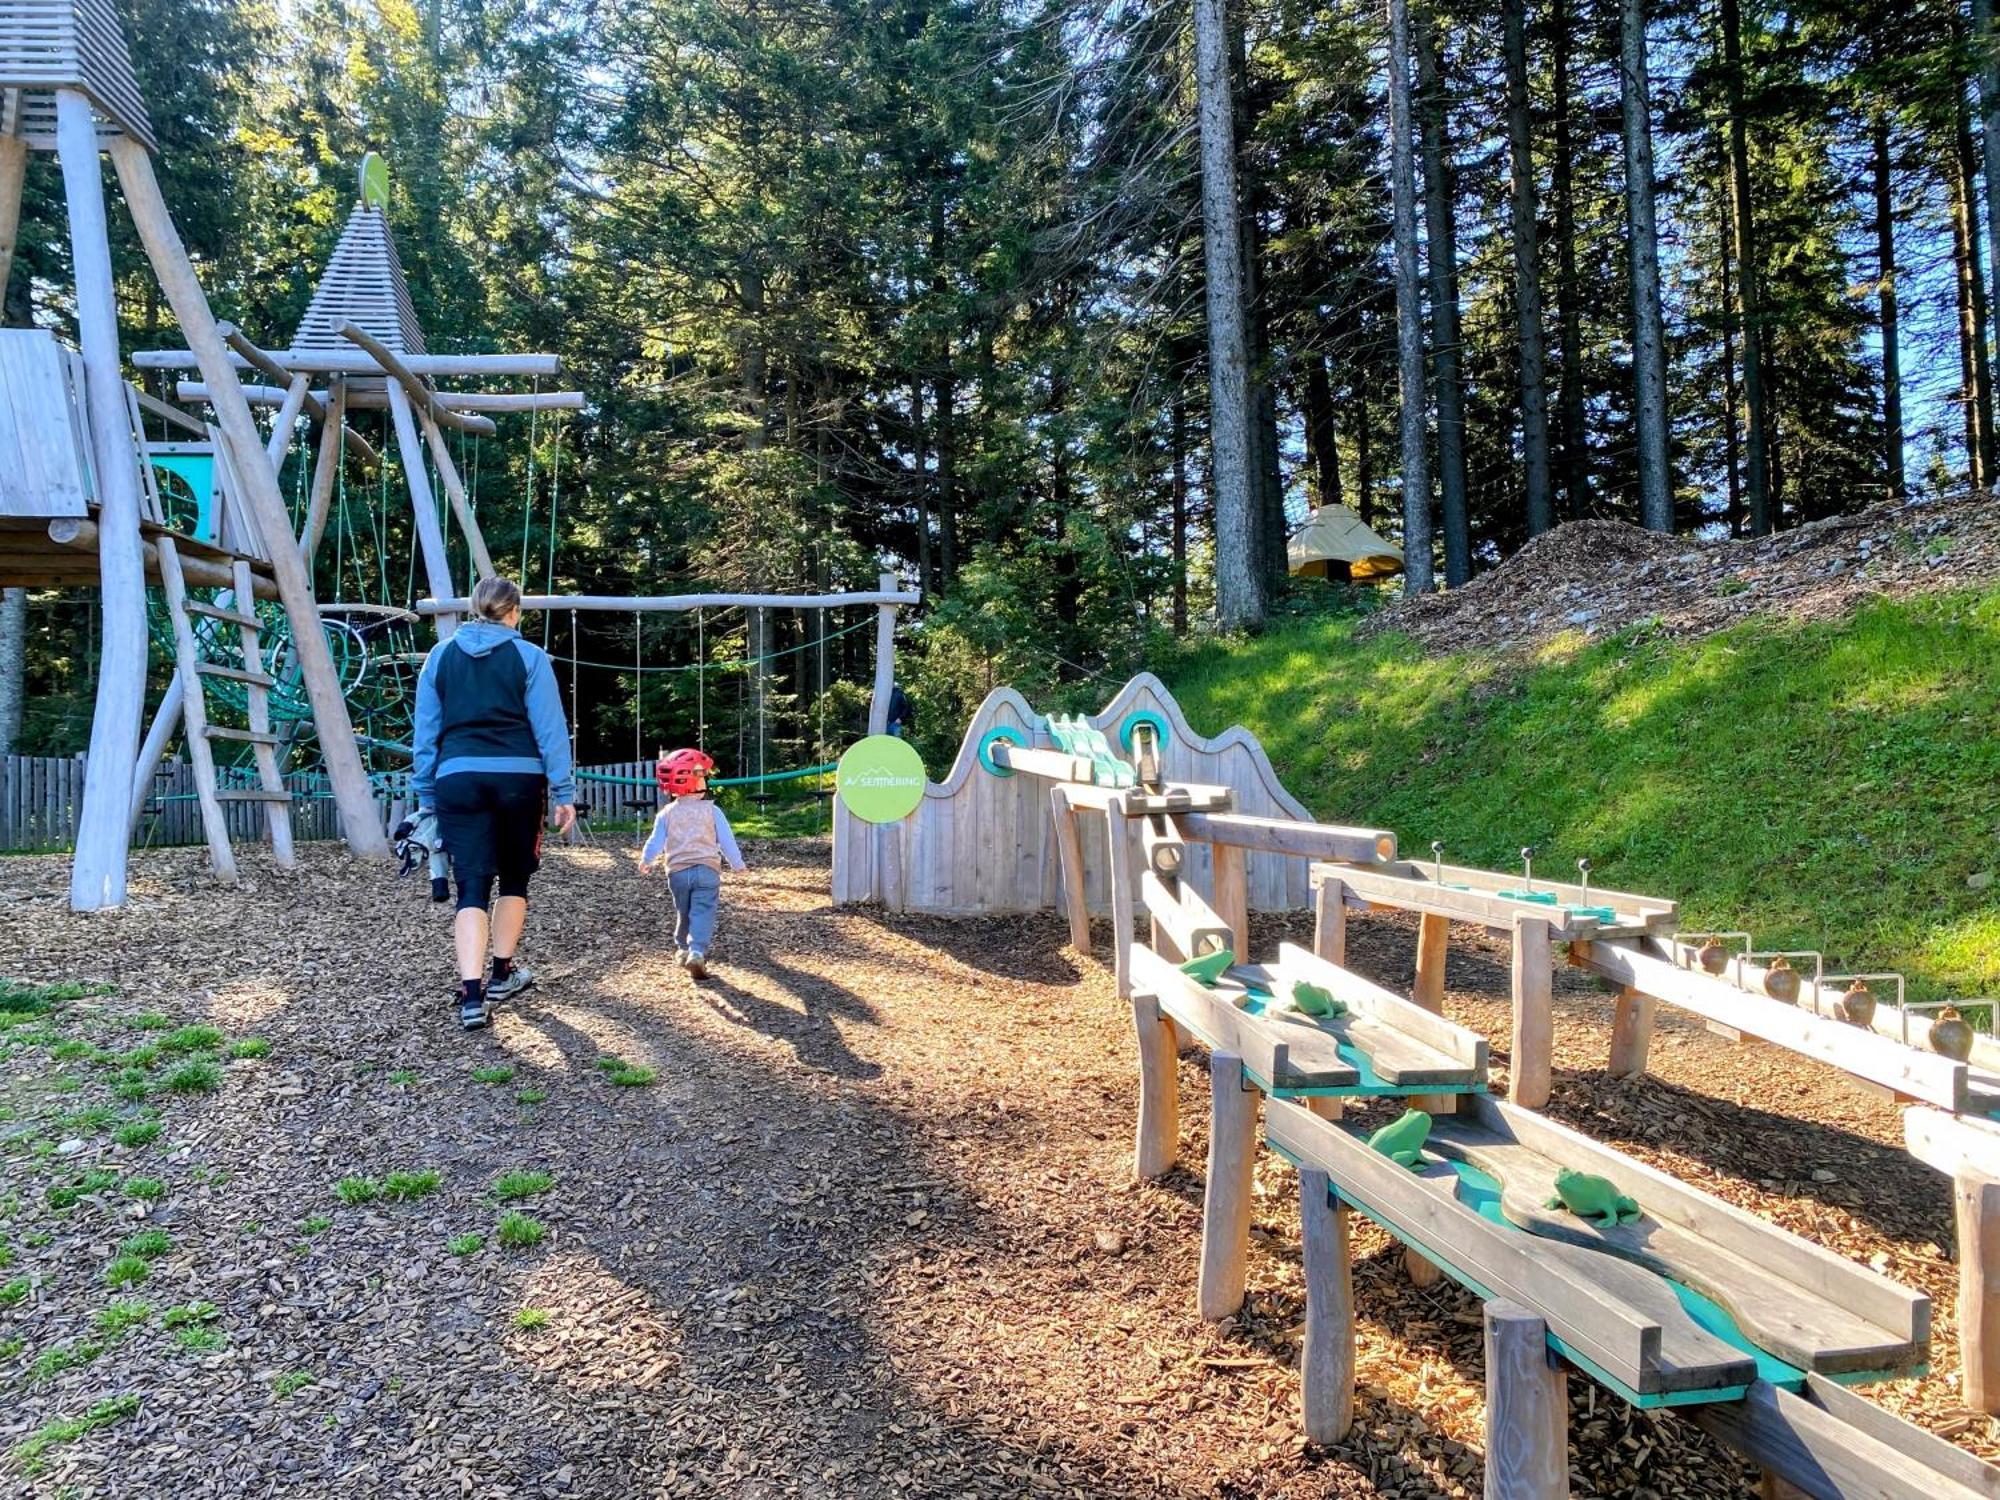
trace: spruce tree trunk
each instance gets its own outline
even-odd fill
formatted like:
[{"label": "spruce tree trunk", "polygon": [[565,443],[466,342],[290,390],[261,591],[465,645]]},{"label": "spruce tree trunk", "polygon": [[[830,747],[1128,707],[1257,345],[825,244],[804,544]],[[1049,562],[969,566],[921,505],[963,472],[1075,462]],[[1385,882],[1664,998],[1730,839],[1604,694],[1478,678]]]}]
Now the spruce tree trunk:
[{"label": "spruce tree trunk", "polygon": [[1512,227],[1520,351],[1519,370],[1527,531],[1532,538],[1553,526],[1542,300],[1539,279],[1539,245],[1527,61],[1525,0],[1502,0],[1512,182]]},{"label": "spruce tree trunk", "polygon": [[1188,627],[1187,535],[1188,503],[1187,450],[1187,408],[1185,394],[1177,387],[1171,410],[1171,503],[1172,511],[1171,554],[1173,563],[1172,586],[1172,629],[1177,638],[1185,637]]},{"label": "spruce tree trunk", "polygon": [[1276,397],[1272,367],[1271,304],[1266,291],[1266,238],[1263,214],[1269,202],[1250,147],[1260,108],[1249,72],[1243,6],[1229,7],[1232,96],[1240,208],[1247,374],[1250,469],[1253,479],[1253,532],[1267,599],[1281,594],[1288,575]]},{"label": "spruce tree trunk", "polygon": [[1766,442],[1769,429],[1763,349],[1763,321],[1758,291],[1759,279],[1744,108],[1743,62],[1739,0],[1719,0],[1723,40],[1731,219],[1734,230],[1743,368],[1741,383],[1745,405],[1745,497],[1751,536],[1769,535],[1774,520]]},{"label": "spruce tree trunk", "polygon": [[1355,416],[1354,436],[1356,459],[1356,513],[1364,525],[1372,527],[1375,519],[1375,478],[1370,428],[1371,416],[1365,392],[1357,382],[1353,395],[1352,405]]},{"label": "spruce tree trunk", "polygon": [[1973,359],[1973,346],[1975,337],[1966,236],[1966,215],[1962,187],[1954,174],[1951,188],[1952,204],[1953,253],[1958,313],[1958,345],[1961,374],[1960,401],[1963,420],[1968,482],[1975,489],[1984,488],[1987,482],[1984,466],[1984,444]]},{"label": "spruce tree trunk", "polygon": [[0,757],[13,753],[19,740],[23,717],[27,620],[25,587],[0,588]]},{"label": "spruce tree trunk", "polygon": [[1968,292],[1970,333],[1969,346],[1972,352],[1972,396],[1984,484],[1990,488],[1996,480],[1995,412],[1988,344],[1988,306],[1978,210],[1978,168],[1965,95],[1961,90],[1957,97],[1956,138],[1959,172],[1959,207],[1963,217],[1963,238]]},{"label": "spruce tree trunk", "polygon": [[1437,416],[1438,467],[1447,586],[1456,587],[1470,580],[1471,566],[1466,470],[1461,327],[1456,256],[1456,232],[1453,175],[1445,143],[1448,108],[1442,80],[1436,29],[1427,10],[1418,10],[1415,27],[1432,324],[1432,358]]},{"label": "spruce tree trunk", "polygon": [[2000,189],[2000,143],[2000,49],[2000,40],[1994,32],[1992,0],[1971,0],[1973,39],[1979,79],[1981,132],[1983,137],[1988,255],[1996,277],[2000,279]]},{"label": "spruce tree trunk", "polygon": [[1621,91],[1623,111],[1635,381],[1635,417],[1642,524],[1651,531],[1670,532],[1674,529],[1666,399],[1664,335],[1659,272],[1645,0],[1621,0]]},{"label": "spruce tree trunk", "polygon": [[1202,166],[1202,189],[1210,381],[1210,424],[1215,540],[1215,579],[1219,620],[1226,629],[1255,628],[1265,618],[1264,566],[1258,550],[1254,508],[1258,483],[1251,467],[1247,348],[1243,311],[1243,277],[1227,30],[1223,0],[1195,0],[1194,16]]},{"label": "spruce tree trunk", "polygon": [[1564,508],[1569,520],[1581,519],[1587,511],[1589,488],[1588,438],[1586,429],[1573,178],[1573,149],[1570,57],[1573,42],[1566,0],[1554,0],[1551,13],[1552,125],[1552,186],[1557,265],[1557,295],[1560,358],[1561,470]]},{"label": "spruce tree trunk", "polygon": [[[948,330],[940,333],[933,382],[935,477],[934,503],[938,518],[938,563],[940,587],[948,591],[955,583],[958,555],[958,503],[956,483],[956,386],[952,335]],[[948,293],[943,270],[949,248],[943,191],[933,191],[930,206],[931,293],[934,300],[942,300]]]},{"label": "spruce tree trunk", "polygon": [[1733,280],[1734,234],[1726,196],[1720,206],[1718,225],[1720,230],[1719,263],[1721,284],[1724,397],[1721,415],[1724,435],[1727,494],[1727,522],[1731,538],[1743,536],[1744,510],[1738,423],[1739,393],[1736,370],[1735,297]]},{"label": "spruce tree trunk", "polygon": [[1305,356],[1304,428],[1314,507],[1342,504],[1342,496],[1337,441],[1337,426],[1327,363],[1325,355],[1315,352]]},{"label": "spruce tree trunk", "polygon": [[1427,443],[1427,401],[1417,240],[1410,78],[1410,24],[1407,0],[1388,0],[1390,133],[1400,410],[1401,481],[1406,595],[1429,593],[1435,584]]},{"label": "spruce tree trunk", "polygon": [[1889,497],[1900,502],[1906,495],[1900,361],[1900,335],[1891,164],[1891,140],[1887,115],[1878,113],[1874,126],[1872,160],[1878,264],[1878,288],[1883,380],[1883,429],[1885,478]]}]

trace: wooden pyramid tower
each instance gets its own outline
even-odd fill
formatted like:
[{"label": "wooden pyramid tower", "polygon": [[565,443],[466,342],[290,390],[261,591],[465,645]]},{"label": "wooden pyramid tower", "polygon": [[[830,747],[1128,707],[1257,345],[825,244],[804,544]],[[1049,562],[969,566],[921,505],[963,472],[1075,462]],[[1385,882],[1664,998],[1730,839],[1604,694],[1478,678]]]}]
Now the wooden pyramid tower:
[{"label": "wooden pyramid tower", "polygon": [[273,466],[215,319],[160,190],[152,159],[156,144],[112,0],[0,0],[0,293],[10,273],[30,150],[53,151],[59,160],[67,212],[85,400],[82,424],[96,482],[98,577],[104,611],[97,689],[70,897],[73,908],[90,909],[123,904],[147,678],[146,565],[137,439],[121,360],[100,155],[108,151],[146,258],[210,388],[225,461],[240,478],[243,518],[264,543],[313,712],[344,834],[357,853],[387,856],[387,847],[303,562]]},{"label": "wooden pyramid tower", "polygon": [[343,324],[352,322],[398,355],[424,355],[426,345],[389,227],[385,208],[365,199],[355,205],[292,342],[293,351],[351,351],[354,346],[337,332]]}]

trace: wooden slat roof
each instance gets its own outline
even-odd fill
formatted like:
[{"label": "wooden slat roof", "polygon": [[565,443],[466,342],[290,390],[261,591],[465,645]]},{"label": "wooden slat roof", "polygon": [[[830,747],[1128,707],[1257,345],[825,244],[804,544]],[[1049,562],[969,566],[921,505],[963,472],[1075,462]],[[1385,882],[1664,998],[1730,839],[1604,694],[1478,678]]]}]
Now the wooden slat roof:
[{"label": "wooden slat roof", "polygon": [[0,0],[0,128],[24,136],[38,149],[54,148],[54,90],[74,87],[91,99],[109,127],[156,149],[148,113],[133,72],[124,33],[111,0]]},{"label": "wooden slat roof", "polygon": [[354,346],[336,332],[342,323],[350,320],[400,354],[423,354],[426,346],[384,212],[358,203],[350,216],[294,338],[291,349],[352,353]]}]

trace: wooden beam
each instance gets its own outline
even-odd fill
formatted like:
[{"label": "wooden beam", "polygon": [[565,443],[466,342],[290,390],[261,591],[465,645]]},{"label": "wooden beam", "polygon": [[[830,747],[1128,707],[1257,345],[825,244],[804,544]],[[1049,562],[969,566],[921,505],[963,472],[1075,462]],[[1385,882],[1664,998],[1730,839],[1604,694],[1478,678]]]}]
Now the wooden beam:
[{"label": "wooden beam", "polygon": [[[894,687],[896,603],[885,600],[878,603],[874,669],[868,721],[869,733],[874,735],[886,733],[890,702]],[[878,593],[885,596],[896,593],[896,575],[882,571],[878,576]]]},{"label": "wooden beam", "polygon": [[[60,518],[49,523],[46,535],[55,546],[78,554],[79,582],[95,581],[99,567],[94,559],[99,545],[100,531],[97,522],[73,518]],[[232,575],[227,564],[206,557],[182,556],[179,560],[185,580],[192,586],[212,588],[230,588]],[[142,557],[147,576],[160,578],[157,549],[151,540],[141,540]],[[253,576],[259,599],[274,599],[279,596],[275,582],[263,573],[257,571]]]},{"label": "wooden beam", "polygon": [[185,433],[205,442],[210,434],[207,425],[185,411],[134,387],[134,395],[144,411],[176,427]]},{"label": "wooden beam", "polygon": [[1990,1415],[2000,1410],[2000,1181],[1968,1166],[1953,1176],[1954,1215],[1959,1266],[1957,1316],[1960,1343],[1962,1396],[1967,1406]]},{"label": "wooden beam", "polygon": [[1131,999],[1139,1059],[1140,1087],[1135,1131],[1134,1178],[1148,1181],[1162,1176],[1174,1166],[1178,1155],[1179,1101],[1177,1039],[1172,1022],[1163,1015],[1157,996],[1140,992]]},{"label": "wooden beam", "polygon": [[4,302],[18,243],[18,236],[28,155],[27,141],[18,135],[0,134],[0,306]]},{"label": "wooden beam", "polygon": [[1230,813],[1192,812],[1178,815],[1176,821],[1183,839],[1318,860],[1350,861],[1356,864],[1370,864],[1395,857],[1395,834],[1386,830],[1346,827]]},{"label": "wooden beam", "polygon": [[1483,1494],[1489,1500],[1564,1500],[1570,1493],[1567,1457],[1568,1400],[1566,1374],[1549,1355],[1547,1322],[1530,1310],[1510,1301],[1496,1299],[1484,1305],[1486,1389],[1486,1447]]},{"label": "wooden beam", "polygon": [[1091,952],[1091,935],[1085,871],[1077,812],[1070,802],[1066,787],[1058,784],[1048,788],[1054,841],[1058,855],[1061,895],[1068,923],[1070,946],[1080,954],[1087,955]]},{"label": "wooden beam", "polygon": [[1616,1078],[1635,1078],[1645,1074],[1654,1023],[1654,999],[1630,987],[1623,987],[1617,996],[1609,1051],[1608,1071]]},{"label": "wooden beam", "polygon": [[[1636,935],[1651,933],[1654,918],[1632,913],[1629,920],[1605,924],[1596,917],[1481,889],[1460,889],[1433,881],[1427,871],[1420,875],[1403,872],[1417,867],[1405,865],[1386,868],[1353,867],[1346,880],[1352,892],[1372,904],[1506,930],[1517,915],[1544,918],[1566,939],[1576,940],[1599,936]],[[1551,889],[1538,881],[1537,889]]]},{"label": "wooden beam", "polygon": [[1303,1272],[1307,1298],[1301,1365],[1303,1424],[1308,1441],[1327,1446],[1344,1440],[1352,1424],[1356,1365],[1355,1308],[1352,1286],[1349,1209],[1334,1199],[1328,1174],[1318,1168],[1304,1168],[1299,1175]]},{"label": "wooden beam", "polygon": [[1313,883],[1314,920],[1313,949],[1317,956],[1337,966],[1344,966],[1346,953],[1346,910],[1345,885],[1336,877],[1330,875]]},{"label": "wooden beam", "polygon": [[328,404],[329,417],[322,427],[311,484],[307,513],[301,524],[299,546],[309,573],[330,516],[331,504],[339,475],[342,453],[339,434],[344,430],[347,395],[346,381],[337,379],[332,384]]},{"label": "wooden beam", "polygon": [[[452,411],[438,406],[433,392],[403,359],[352,321],[342,322],[336,332],[370,354],[392,379],[389,388],[392,392],[400,386],[407,398],[441,424],[457,430],[484,436],[495,435],[498,429],[490,419]],[[397,409],[394,394],[389,397],[392,414]]]},{"label": "wooden beam", "polygon": [[290,445],[296,424],[308,398],[308,377],[302,374],[294,376],[285,398],[273,422],[272,429],[266,445],[266,456],[274,471],[281,473],[285,454]]},{"label": "wooden beam", "polygon": [[[712,593],[659,596],[523,595],[522,610],[573,610],[587,612],[665,612],[721,608],[783,608],[818,609],[891,604],[912,606],[923,602],[920,594],[908,592],[860,592],[812,595]],[[421,599],[413,608],[419,615],[464,614],[470,610],[469,597]]]},{"label": "wooden beam", "polygon": [[428,410],[419,409],[417,415],[452,511],[466,540],[477,581],[495,575],[494,565],[477,518],[473,512],[461,479],[441,431]]},{"label": "wooden beam", "polygon": [[388,846],[319,618],[309,579],[298,551],[281,543],[291,536],[290,517],[270,469],[252,461],[262,450],[248,406],[236,395],[237,379],[207,303],[161,195],[145,146],[126,137],[112,139],[109,149],[133,219],[162,288],[210,384],[219,388],[215,413],[242,475],[251,521],[271,555],[273,574],[290,620],[292,644],[312,706],[322,755],[348,847],[367,857],[387,859]]},{"label": "wooden beam", "polygon": [[[1419,917],[1411,996],[1414,1003],[1436,1014],[1442,1014],[1446,989],[1446,969],[1449,941],[1449,919],[1440,914],[1427,912]],[[1348,889],[1356,888],[1349,882]]]},{"label": "wooden beam", "polygon": [[[516,413],[583,409],[588,403],[584,393],[576,391],[503,393],[452,391],[431,391],[431,399],[437,408],[455,412],[478,413]],[[281,405],[286,390],[281,386],[246,385],[243,392],[252,406]],[[383,391],[367,390],[354,392],[349,403],[355,410],[387,410],[387,397]],[[183,379],[176,383],[177,398],[186,401],[207,400],[208,387],[202,382]],[[333,375],[329,379],[366,379],[366,376]]]},{"label": "wooden beam", "polygon": [[1239,960],[1248,960],[1250,949],[1247,864],[1245,850],[1239,845],[1217,843],[1212,846],[1213,905],[1216,916],[1227,925],[1232,936],[1231,947]]},{"label": "wooden beam", "polygon": [[1113,965],[1117,992],[1121,998],[1129,998],[1133,992],[1133,942],[1134,898],[1138,880],[1132,856],[1130,836],[1121,794],[1110,798],[1106,808],[1107,862],[1111,901]]},{"label": "wooden beam", "polygon": [[[406,354],[399,357],[400,364],[413,375],[429,377],[475,378],[496,376],[545,377],[561,374],[560,357],[551,353],[476,355]],[[294,350],[270,356],[286,379],[292,373],[380,377],[390,373],[380,362],[362,351]],[[206,369],[196,354],[187,350],[145,350],[131,356],[135,368],[165,370]],[[232,370],[256,368],[239,353],[230,359]]]},{"label": "wooden beam", "polygon": [[1089,758],[1054,749],[1019,746],[997,739],[988,748],[988,754],[994,765],[1003,769],[1066,783],[1093,784],[1095,775],[1094,764]]},{"label": "wooden beam", "polygon": [[1741,990],[1725,979],[1680,966],[1660,955],[1651,939],[1578,942],[1570,947],[1573,964],[1717,1023],[1821,1061],[1866,1081],[1959,1113],[1967,1102],[1969,1071],[1965,1063],[1899,1043],[1872,1031]]},{"label": "wooden beam", "polygon": [[1232,1317],[1241,1309],[1247,1280],[1247,1261],[1257,1135],[1258,1092],[1245,1076],[1242,1057],[1226,1052],[1214,1052],[1210,1059],[1211,1120],[1199,1272],[1198,1305],[1202,1320],[1213,1322]]},{"label": "wooden beam", "polygon": [[147,661],[144,549],[139,527],[142,512],[134,443],[119,356],[119,335],[95,112],[87,96],[74,88],[56,90],[58,152],[69,223],[80,349],[85,370],[86,402],[99,505],[99,587],[103,603],[95,701],[70,885],[70,907],[81,912],[125,903],[131,785],[141,734]]},{"label": "wooden beam", "polygon": [[[450,596],[455,593],[446,545],[423,460],[422,445],[418,436],[414,413],[401,385],[391,384],[390,408],[398,453],[409,490],[416,533],[428,586],[434,595]],[[440,617],[440,635],[448,635],[457,621],[451,617]]]},{"label": "wooden beam", "polygon": [[1157,995],[1161,1010],[1187,1034],[1213,1052],[1227,1052],[1242,1059],[1253,1076],[1277,1088],[1358,1088],[1362,1080],[1358,1067],[1340,1055],[1338,1038],[1329,1031],[1251,1014],[1189,976],[1148,947],[1134,945],[1132,966],[1135,991]]},{"label": "wooden beam", "polygon": [[1524,1108],[1540,1108],[1548,1102],[1552,1088],[1552,1052],[1553,1048],[1551,924],[1538,917],[1517,917],[1513,924],[1511,982],[1513,1030],[1509,1074],[1509,1099]]},{"label": "wooden beam", "polygon": [[1164,882],[1150,870],[1143,870],[1139,877],[1142,906],[1158,929],[1166,935],[1182,961],[1219,951],[1232,949],[1233,938],[1230,927],[1186,881]]},{"label": "wooden beam", "polygon": [[[263,392],[269,391],[281,405],[288,400],[291,387],[302,375],[307,381],[306,409],[319,423],[328,420],[330,403],[310,391],[311,376],[309,372],[287,370],[246,336],[233,323],[218,323],[218,330],[237,355],[278,382],[278,388],[251,386],[243,387],[246,400],[258,405]],[[343,427],[342,437],[347,449],[371,468],[380,462],[374,448],[359,434]],[[180,400],[212,400],[208,385],[180,382],[176,394]]]},{"label": "wooden beam", "polygon": [[[1485,1038],[1470,1028],[1459,1025],[1356,974],[1295,945],[1283,943],[1274,969],[1280,983],[1303,979],[1320,986],[1348,1006],[1354,1015],[1376,1021],[1431,1049],[1466,1072],[1468,1083],[1484,1081],[1490,1049]],[[1453,1106],[1448,1102],[1440,1107],[1448,1111]]]}]

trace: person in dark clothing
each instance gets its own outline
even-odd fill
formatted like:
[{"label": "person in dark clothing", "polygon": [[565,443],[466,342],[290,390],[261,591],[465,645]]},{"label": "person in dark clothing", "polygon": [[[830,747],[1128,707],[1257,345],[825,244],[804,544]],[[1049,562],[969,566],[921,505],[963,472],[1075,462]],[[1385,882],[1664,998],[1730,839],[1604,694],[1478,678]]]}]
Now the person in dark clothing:
[{"label": "person in dark clothing", "polygon": [[912,704],[900,685],[892,682],[887,712],[886,732],[894,737],[905,738],[914,726],[914,712]]},{"label": "person in dark clothing", "polygon": [[[538,867],[546,804],[553,799],[557,830],[566,832],[575,822],[575,789],[568,731],[555,678],[546,654],[520,637],[521,590],[506,578],[490,577],[479,582],[472,596],[473,617],[429,653],[419,678],[414,739],[414,787],[420,809],[433,813],[456,880],[455,944],[460,976],[460,1024],[469,1030],[488,1024],[491,1001],[508,999],[533,984],[533,972],[515,958],[525,923],[529,879]],[[485,968],[489,937],[492,953],[490,975]]]}]

